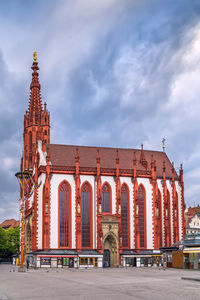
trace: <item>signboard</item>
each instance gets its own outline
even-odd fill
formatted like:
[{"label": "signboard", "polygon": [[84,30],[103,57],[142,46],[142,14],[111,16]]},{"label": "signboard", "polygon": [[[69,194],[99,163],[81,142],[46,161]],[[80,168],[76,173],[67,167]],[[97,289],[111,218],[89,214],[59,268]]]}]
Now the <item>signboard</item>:
[{"label": "signboard", "polygon": [[41,265],[50,265],[51,263],[51,258],[43,257],[44,258],[40,258],[40,261]]},{"label": "signboard", "polygon": [[69,258],[63,258],[63,266],[69,266]]},{"label": "signboard", "polygon": [[57,258],[57,265],[62,265],[62,258]]}]

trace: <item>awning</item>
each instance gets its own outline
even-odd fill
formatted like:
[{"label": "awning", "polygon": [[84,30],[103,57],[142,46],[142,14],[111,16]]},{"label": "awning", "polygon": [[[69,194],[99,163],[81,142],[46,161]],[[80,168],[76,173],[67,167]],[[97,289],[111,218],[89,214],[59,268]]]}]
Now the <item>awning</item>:
[{"label": "awning", "polygon": [[200,253],[200,247],[198,248],[185,248],[183,251],[183,253]]},{"label": "awning", "polygon": [[148,254],[147,255],[145,254],[137,254],[139,255],[135,254],[129,254],[131,255],[125,254],[126,255],[122,254],[123,258],[150,258],[153,256]]},{"label": "awning", "polygon": [[38,255],[38,258],[77,258],[77,255]]}]

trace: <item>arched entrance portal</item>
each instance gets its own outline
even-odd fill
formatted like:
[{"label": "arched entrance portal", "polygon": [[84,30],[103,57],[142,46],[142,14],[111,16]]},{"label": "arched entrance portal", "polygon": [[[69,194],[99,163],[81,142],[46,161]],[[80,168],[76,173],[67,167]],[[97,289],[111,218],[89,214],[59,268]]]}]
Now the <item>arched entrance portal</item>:
[{"label": "arched entrance portal", "polygon": [[103,253],[104,257],[103,266],[106,267],[114,267],[118,266],[118,246],[115,235],[111,233],[104,239],[103,248]]}]

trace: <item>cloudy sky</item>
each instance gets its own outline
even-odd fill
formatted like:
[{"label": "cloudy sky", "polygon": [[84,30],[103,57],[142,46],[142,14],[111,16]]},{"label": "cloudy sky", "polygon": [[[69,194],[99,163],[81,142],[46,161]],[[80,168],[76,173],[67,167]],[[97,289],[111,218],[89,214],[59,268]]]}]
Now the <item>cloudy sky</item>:
[{"label": "cloudy sky", "polygon": [[170,159],[175,162],[176,170],[183,162],[185,187],[185,198],[187,206],[200,203],[200,54],[200,0],[67,0],[63,1],[46,0],[42,1],[34,0],[14,1],[0,1],[0,174],[0,223],[6,218],[18,218],[19,186],[14,175],[19,169],[22,150],[23,116],[28,105],[32,58],[33,51],[37,50],[40,70],[40,81],[42,88],[42,96],[51,114],[51,143],[57,143],[140,148],[142,142],[145,149],[162,150],[161,138],[166,137],[166,151]]}]

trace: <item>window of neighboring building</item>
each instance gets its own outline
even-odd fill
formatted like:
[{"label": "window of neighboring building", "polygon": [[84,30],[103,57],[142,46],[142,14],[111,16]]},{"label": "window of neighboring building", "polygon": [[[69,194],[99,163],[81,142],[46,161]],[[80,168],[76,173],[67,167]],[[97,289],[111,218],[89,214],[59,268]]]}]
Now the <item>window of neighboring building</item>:
[{"label": "window of neighboring building", "polygon": [[121,189],[121,220],[122,238],[122,246],[124,247],[128,247],[128,194],[129,192],[127,187],[124,183]]},{"label": "window of neighboring building", "polygon": [[67,182],[63,182],[60,187],[59,194],[59,207],[60,225],[59,223],[60,229],[60,247],[69,247],[70,245],[70,222],[71,206],[70,191],[70,187],[68,183]]},{"label": "window of neighboring building", "polygon": [[91,194],[90,187],[88,183],[85,183],[82,188],[82,247],[90,247],[91,245],[91,237],[90,232],[91,234],[91,226],[92,226],[90,217],[92,208],[90,204],[91,204]]},{"label": "window of neighboring building", "polygon": [[111,201],[110,196],[111,198],[110,188],[108,184],[106,182],[103,186],[102,191],[102,213],[107,213],[111,212],[110,201]]}]

